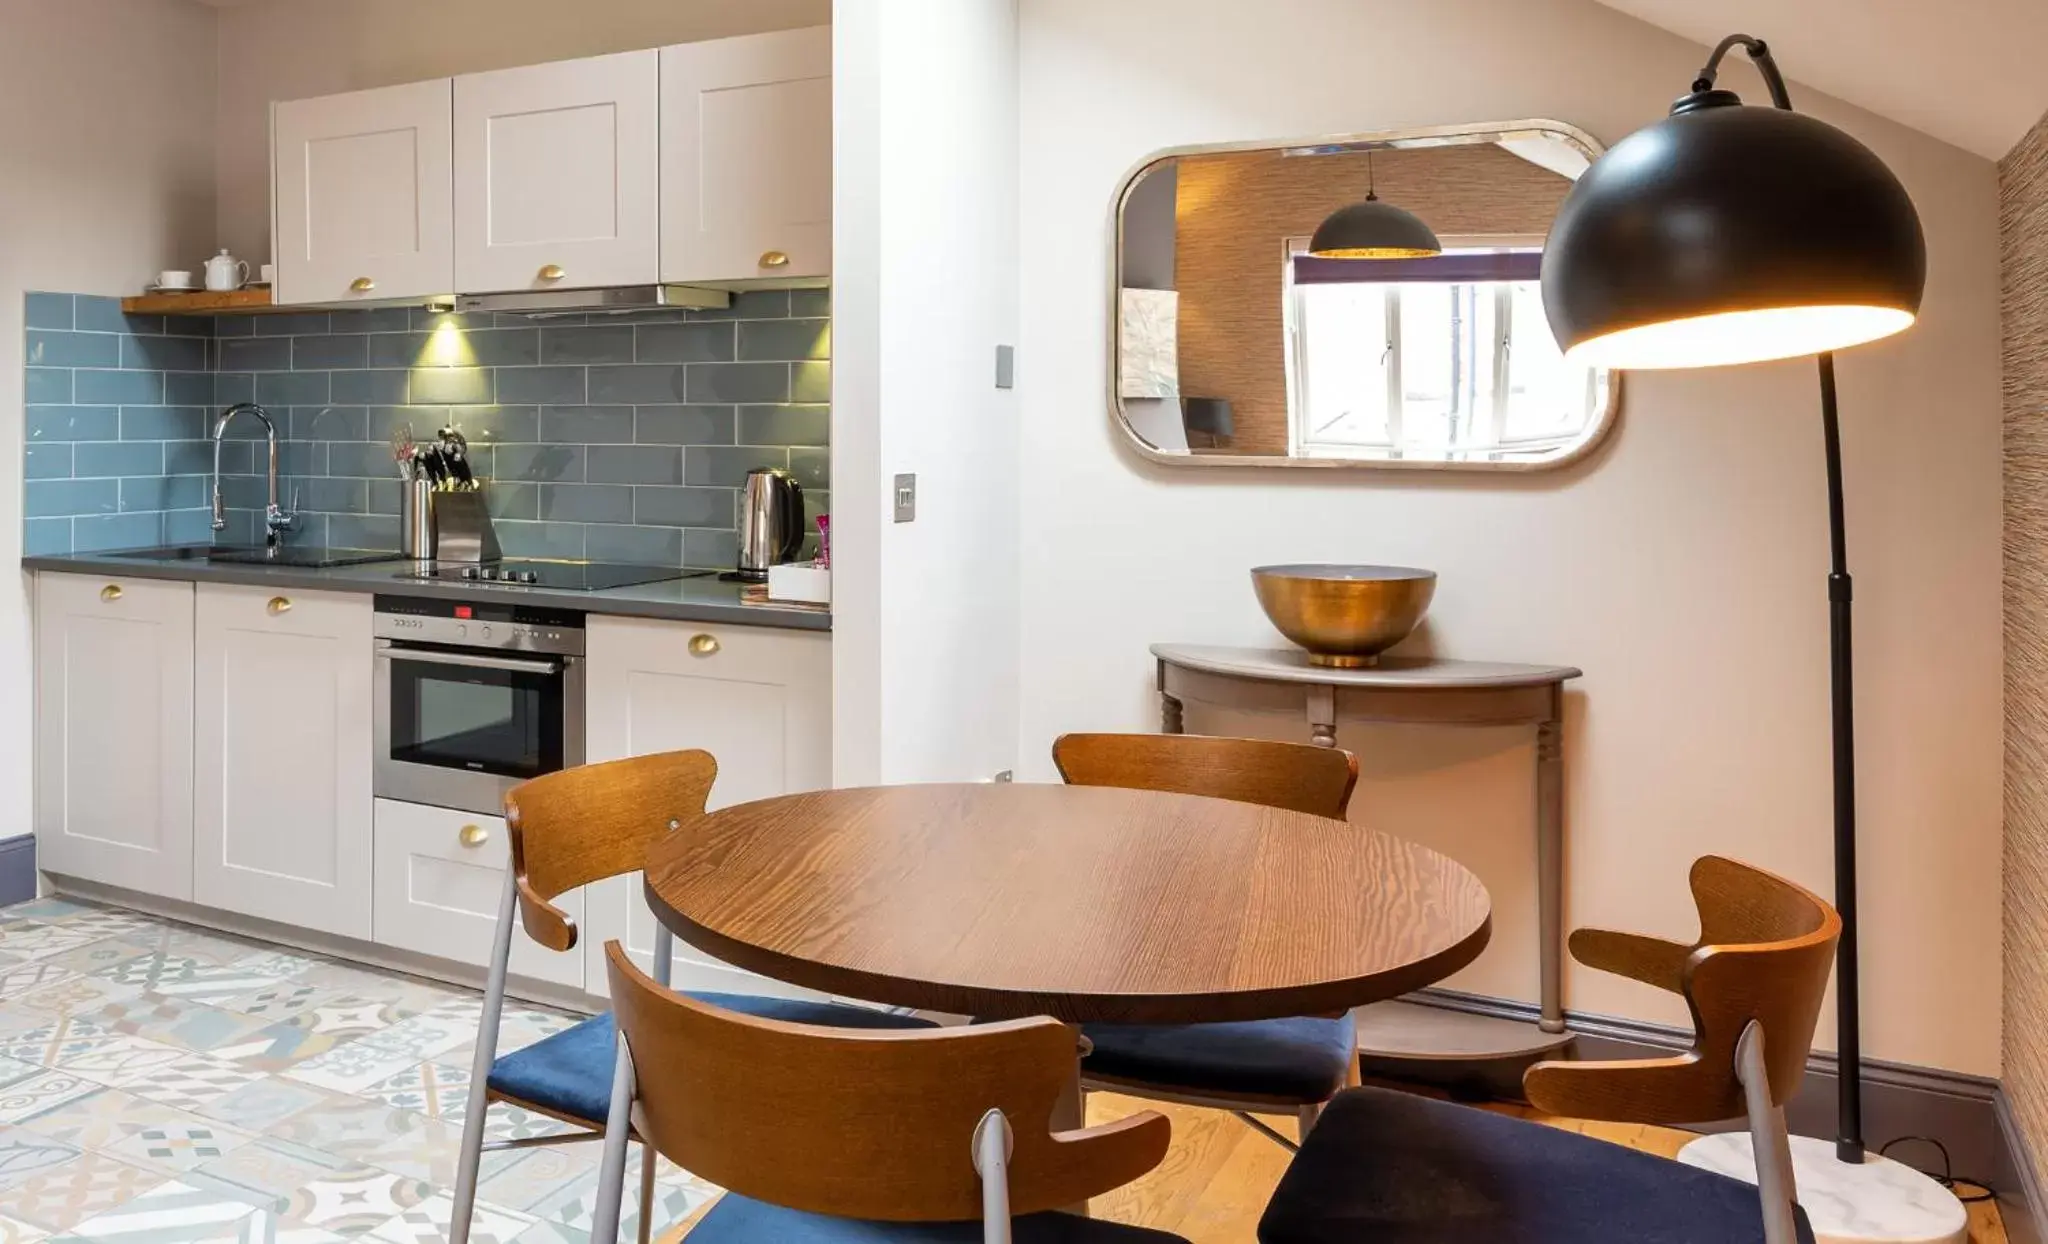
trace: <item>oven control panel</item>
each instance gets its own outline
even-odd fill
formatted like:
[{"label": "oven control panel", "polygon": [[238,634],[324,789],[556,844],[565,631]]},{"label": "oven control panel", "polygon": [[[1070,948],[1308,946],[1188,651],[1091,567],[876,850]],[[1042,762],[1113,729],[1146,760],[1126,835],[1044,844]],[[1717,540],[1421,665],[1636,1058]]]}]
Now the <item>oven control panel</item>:
[{"label": "oven control panel", "polygon": [[585,650],[585,615],[576,612],[499,603],[461,603],[441,599],[379,595],[374,598],[373,633],[378,639],[438,646],[582,656]]}]

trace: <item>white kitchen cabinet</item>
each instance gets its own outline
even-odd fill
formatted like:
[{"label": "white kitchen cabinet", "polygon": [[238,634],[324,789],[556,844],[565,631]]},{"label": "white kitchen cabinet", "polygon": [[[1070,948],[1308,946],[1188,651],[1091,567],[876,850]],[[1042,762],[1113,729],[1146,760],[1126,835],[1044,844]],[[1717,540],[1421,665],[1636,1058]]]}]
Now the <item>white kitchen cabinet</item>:
[{"label": "white kitchen cabinet", "polygon": [[831,266],[832,142],[831,30],[819,27],[672,46],[661,50],[662,280],[678,283],[829,276]]},{"label": "white kitchen cabinet", "polygon": [[455,259],[451,162],[452,82],[445,79],[275,104],[272,119],[277,302],[297,304],[412,298],[455,292]]},{"label": "white kitchen cabinet", "polygon": [[462,293],[651,284],[659,276],[659,53],[647,50],[460,76],[454,84],[455,151],[456,281]]},{"label": "white kitchen cabinet", "polygon": [[36,728],[34,823],[40,869],[182,901],[192,898],[193,790],[192,743],[194,594],[188,583],[42,573],[36,584]]},{"label": "white kitchen cabinet", "polygon": [[[508,835],[503,818],[382,799],[375,801],[374,940],[380,944],[478,966],[487,966],[510,859]],[[555,952],[533,941],[516,922],[508,969],[513,974],[581,990],[584,983],[584,950],[580,944],[569,952]],[[553,900],[581,929],[584,907],[582,890],[573,890]]]},{"label": "white kitchen cabinet", "polygon": [[193,898],[201,904],[329,933],[367,939],[372,932],[372,597],[361,593],[275,591],[254,587],[201,584],[197,590],[195,729],[196,814]]},{"label": "white kitchen cabinet", "polygon": [[[587,749],[592,762],[694,747],[712,752],[720,768],[708,805],[713,809],[780,794],[829,787],[831,774],[831,649],[828,635],[760,627],[709,625],[592,616],[587,622]],[[656,923],[645,904],[641,875],[636,873],[587,888],[586,983],[592,993],[603,993],[606,979],[602,946],[618,937],[645,970],[649,965]],[[803,991],[738,970],[676,940],[673,982],[677,988],[802,995]]]}]

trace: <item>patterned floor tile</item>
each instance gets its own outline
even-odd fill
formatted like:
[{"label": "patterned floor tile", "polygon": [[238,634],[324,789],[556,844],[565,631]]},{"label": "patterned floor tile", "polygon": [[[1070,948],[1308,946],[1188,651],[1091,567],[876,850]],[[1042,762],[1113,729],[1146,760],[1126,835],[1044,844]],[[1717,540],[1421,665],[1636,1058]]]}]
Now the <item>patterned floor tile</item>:
[{"label": "patterned floor tile", "polygon": [[141,1127],[105,1151],[125,1160],[172,1174],[177,1174],[225,1157],[251,1142],[252,1135],[196,1118]]},{"label": "patterned floor tile", "polygon": [[57,922],[74,917],[99,912],[117,910],[66,898],[51,896],[25,902],[0,909],[0,918]]},{"label": "patterned floor tile", "polygon": [[488,1173],[479,1183],[478,1196],[485,1201],[523,1212],[561,1192],[573,1182],[593,1179],[601,1158],[601,1144],[592,1142],[551,1146],[529,1150],[494,1173]]},{"label": "patterned floor tile", "polygon": [[[139,984],[149,992],[169,997],[198,1001],[220,1001],[259,989],[275,982],[278,978],[260,970],[246,970],[233,964],[215,964],[196,956],[177,956],[152,951],[96,973],[119,984]],[[238,958],[249,958],[249,952],[244,948]]]},{"label": "patterned floor tile", "polygon": [[43,1068],[26,1061],[0,1056],[0,1086],[15,1083],[39,1073]]},{"label": "patterned floor tile", "polygon": [[209,966],[224,966],[259,952],[276,949],[261,942],[168,922],[154,922],[120,935],[122,939],[168,959],[192,959]]},{"label": "patterned floor tile", "polygon": [[76,1073],[103,1085],[118,1086],[152,1077],[180,1059],[192,1057],[186,1051],[135,1036],[113,1035],[87,1048],[66,1053],[53,1064],[56,1069]]},{"label": "patterned floor tile", "polygon": [[[379,1244],[443,1244],[448,1238],[453,1202],[451,1194],[440,1193],[406,1210],[372,1230],[366,1238]],[[532,1217],[479,1202],[473,1209],[468,1239],[475,1244],[507,1244],[536,1222]]]},{"label": "patterned floor tile", "polygon": [[333,1177],[336,1172],[352,1169],[356,1165],[332,1155],[311,1150],[277,1138],[260,1137],[224,1156],[198,1166],[196,1174],[234,1187],[262,1205],[280,1205],[295,1190],[314,1181]]},{"label": "patterned floor tile", "polygon": [[419,1056],[405,1049],[391,1050],[367,1044],[367,1038],[359,1038],[287,1068],[282,1074],[292,1080],[336,1092],[353,1094],[398,1073],[419,1061]]},{"label": "patterned floor tile", "polygon": [[184,1110],[197,1111],[218,1099],[263,1078],[260,1072],[208,1055],[179,1051],[178,1056],[155,1067],[145,1076],[127,1081],[130,1091],[148,1099]]},{"label": "patterned floor tile", "polygon": [[235,1235],[223,1238],[223,1244],[345,1244],[346,1237],[318,1228],[284,1222],[272,1211],[260,1208],[247,1218],[239,1220],[234,1224]]},{"label": "patterned floor tile", "polygon": [[71,970],[46,961],[0,965],[0,1002],[11,1002],[34,991],[72,979],[79,974]]},{"label": "patterned floor tile", "polygon": [[101,1091],[102,1085],[69,1072],[45,1071],[0,1088],[0,1123],[18,1123],[75,1100]]},{"label": "patterned floor tile", "polygon": [[90,1150],[108,1150],[142,1128],[176,1123],[192,1119],[171,1108],[141,1098],[121,1089],[104,1089],[37,1114],[19,1126],[52,1140]]},{"label": "patterned floor tile", "polygon": [[234,961],[230,966],[237,971],[278,980],[296,978],[325,961],[316,956],[274,949],[267,949]]},{"label": "patterned floor tile", "polygon": [[422,1181],[406,1178],[363,1165],[336,1172],[293,1189],[279,1215],[285,1222],[324,1229],[346,1238],[366,1234],[434,1195],[434,1190]]},{"label": "patterned floor tile", "polygon": [[[58,1166],[79,1156],[80,1148],[17,1126],[0,1126],[0,1187],[12,1185],[36,1173]],[[5,1240],[4,1234],[0,1234],[0,1242]]]},{"label": "patterned floor tile", "polygon": [[120,1161],[107,1155],[88,1152],[66,1163],[35,1174],[7,1189],[0,1189],[0,1214],[58,1232],[112,1209],[164,1181],[161,1174]]},{"label": "patterned floor tile", "polygon": [[[36,1023],[48,1023],[53,1016],[79,1015],[88,1014],[109,1004],[137,996],[143,992],[143,986],[117,982],[98,975],[74,975],[57,978],[56,982],[9,1000],[0,1009],[0,1020],[33,1017]],[[0,1031],[11,1031],[31,1025],[0,1022]]]},{"label": "patterned floor tile", "polygon": [[122,1204],[78,1223],[68,1235],[97,1244],[211,1244],[240,1238],[234,1226],[257,1211],[245,1203],[221,1198],[216,1191],[174,1180],[146,1190]]},{"label": "patterned floor tile", "polygon": [[90,928],[22,921],[0,926],[0,951],[26,960],[46,960],[87,945],[109,935]]},{"label": "patterned floor tile", "polygon": [[0,1244],[36,1244],[49,1238],[48,1233],[43,1229],[0,1215]]},{"label": "patterned floor tile", "polygon": [[297,1015],[313,1007],[343,996],[339,990],[304,983],[297,979],[283,979],[250,993],[221,1000],[218,1006],[271,1023]]},{"label": "patterned floor tile", "polygon": [[390,1145],[393,1141],[421,1130],[429,1122],[422,1116],[374,1102],[340,1097],[331,1103],[298,1112],[270,1130],[269,1134],[315,1150],[358,1161],[367,1161],[366,1155]]},{"label": "patterned floor tile", "polygon": [[125,962],[148,953],[116,937],[104,937],[71,950],[49,957],[46,961],[56,966],[86,975],[102,972],[119,963]]},{"label": "patterned floor tile", "polygon": [[244,1129],[258,1132],[269,1130],[290,1116],[333,1099],[319,1090],[274,1077],[258,1075],[244,1085],[192,1107],[196,1113]]},{"label": "patterned floor tile", "polygon": [[39,1027],[11,1034],[0,1040],[0,1056],[45,1067],[55,1067],[61,1059],[89,1051],[120,1035],[83,1016],[57,1016]]},{"label": "patterned floor tile", "polygon": [[215,1057],[261,1072],[280,1072],[332,1050],[352,1039],[348,1036],[314,1032],[302,1023],[306,1015],[274,1023],[239,1040],[217,1047],[210,1053]]},{"label": "patterned floor tile", "polygon": [[310,1033],[339,1037],[356,1037],[380,1032],[420,1013],[406,1010],[385,999],[377,999],[350,993],[334,993],[327,998],[301,1011],[289,1021]]},{"label": "patterned floor tile", "polygon": [[469,1094],[470,1072],[467,1068],[451,1068],[429,1062],[413,1065],[359,1091],[358,1096],[381,1101],[393,1107],[412,1111],[433,1119],[462,1120]]},{"label": "patterned floor tile", "polygon": [[[587,1236],[593,1226],[597,1192],[597,1177],[594,1170],[588,1177],[543,1200],[528,1212],[538,1220],[557,1224]],[[656,1232],[687,1217],[719,1193],[713,1186],[688,1177],[683,1182],[669,1183],[656,1180],[653,1218]],[[636,1239],[640,1219],[636,1155],[622,1191],[620,1225],[621,1239]]]},{"label": "patterned floor tile", "polygon": [[234,1043],[267,1025],[265,1020],[239,1012],[204,1003],[146,993],[90,1012],[85,1017],[109,1030],[199,1052]]},{"label": "patterned floor tile", "polygon": [[362,1046],[411,1056],[416,1061],[425,1061],[444,1051],[475,1040],[479,1021],[476,1011],[464,1008],[448,1007],[410,1018],[384,1029],[359,1038],[355,1043]]}]

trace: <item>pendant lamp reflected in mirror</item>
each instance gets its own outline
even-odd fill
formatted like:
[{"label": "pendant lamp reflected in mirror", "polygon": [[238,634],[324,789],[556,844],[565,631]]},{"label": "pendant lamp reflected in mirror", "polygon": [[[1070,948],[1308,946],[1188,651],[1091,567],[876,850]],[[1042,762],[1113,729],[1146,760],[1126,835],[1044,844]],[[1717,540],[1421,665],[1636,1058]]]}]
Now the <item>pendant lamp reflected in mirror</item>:
[{"label": "pendant lamp reflected in mirror", "polygon": [[1364,201],[1345,206],[1327,216],[1313,233],[1308,253],[1315,258],[1340,259],[1401,259],[1433,257],[1442,253],[1442,245],[1428,225],[1411,213],[1377,199],[1372,167],[1372,152],[1367,149],[1369,191]]}]

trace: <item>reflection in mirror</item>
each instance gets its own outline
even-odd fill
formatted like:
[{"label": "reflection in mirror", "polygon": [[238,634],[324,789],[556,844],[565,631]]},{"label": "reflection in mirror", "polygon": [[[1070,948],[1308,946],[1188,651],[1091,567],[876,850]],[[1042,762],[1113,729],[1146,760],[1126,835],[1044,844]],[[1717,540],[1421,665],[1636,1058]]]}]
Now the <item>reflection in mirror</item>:
[{"label": "reflection in mirror", "polygon": [[[1544,237],[1563,196],[1599,149],[1584,134],[1551,121],[1360,137],[1297,147],[1240,148],[1167,153],[1142,167],[1119,196],[1114,404],[1123,428],[1153,457],[1182,463],[1524,469],[1559,465],[1584,454],[1612,422],[1620,377],[1565,364],[1544,319],[1538,283]],[[1441,241],[1442,253],[1399,258],[1325,258],[1308,253],[1319,224],[1371,195],[1416,217]]]}]

